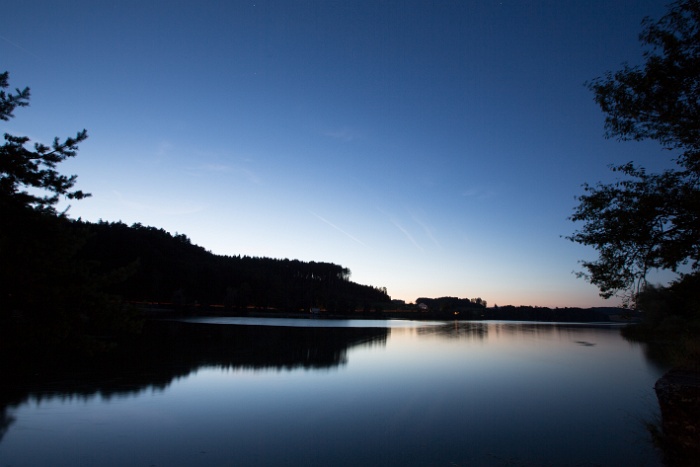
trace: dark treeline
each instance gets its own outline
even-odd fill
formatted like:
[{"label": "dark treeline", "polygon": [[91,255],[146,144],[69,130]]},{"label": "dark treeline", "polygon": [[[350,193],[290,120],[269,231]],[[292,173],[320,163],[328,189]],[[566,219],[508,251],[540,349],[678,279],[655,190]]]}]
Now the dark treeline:
[{"label": "dark treeline", "polygon": [[483,315],[483,319],[551,322],[596,322],[619,321],[630,321],[639,317],[639,313],[631,310],[609,307],[587,308],[556,308],[525,306],[509,306],[495,306],[486,310]]},{"label": "dark treeline", "polygon": [[559,322],[597,322],[620,321],[633,321],[639,318],[639,312],[612,307],[579,308],[575,307],[555,308],[532,306],[495,306],[487,309],[487,302],[479,298],[470,299],[466,298],[449,297],[431,298],[421,297],[416,300],[416,304],[420,307],[417,316],[427,319],[492,320],[520,321]]},{"label": "dark treeline", "polygon": [[171,234],[163,229],[136,224],[129,226],[123,223],[88,223],[76,221],[75,226],[88,231],[87,239],[79,254],[84,260],[93,261],[101,271],[124,270],[125,280],[111,285],[109,291],[129,301],[166,303],[181,307],[220,305],[229,310],[253,308],[272,308],[285,311],[299,311],[317,308],[331,312],[351,312],[357,309],[369,311],[391,300],[384,289],[357,284],[349,280],[351,270],[332,263],[258,257],[216,255],[193,243],[183,234]]},{"label": "dark treeline", "polygon": [[422,297],[416,298],[416,304],[420,305],[421,304],[425,305],[429,311],[454,312],[477,311],[483,310],[486,306],[486,302],[480,298],[471,299],[446,296],[447,297],[432,298]]}]

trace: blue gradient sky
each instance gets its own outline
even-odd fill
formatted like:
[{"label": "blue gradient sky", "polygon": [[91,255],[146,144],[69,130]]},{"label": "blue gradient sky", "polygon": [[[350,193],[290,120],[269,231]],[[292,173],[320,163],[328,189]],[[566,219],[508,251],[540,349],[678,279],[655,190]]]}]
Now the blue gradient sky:
[{"label": "blue gradient sky", "polygon": [[87,128],[89,136],[75,159],[62,165],[62,171],[78,174],[78,187],[94,195],[70,207],[71,217],[151,225],[187,235],[192,241],[218,254],[259,256],[333,262],[352,269],[352,281],[387,288],[390,296],[410,302],[421,296],[483,297],[490,305],[586,306],[619,304],[616,300],[602,301],[593,286],[574,276],[580,259],[593,259],[596,252],[565,240],[577,226],[569,221],[583,182],[612,181],[607,165],[635,160],[655,169],[665,157],[655,144],[623,143],[603,139],[603,116],[583,83],[627,63],[640,63],[642,51],[637,38],[643,16],[659,17],[665,10],[664,1],[359,1],[138,1],[4,1],[2,15],[15,12],[0,31],[0,69],[9,71],[12,87],[32,87],[31,108],[18,110],[2,130],[45,142]]}]

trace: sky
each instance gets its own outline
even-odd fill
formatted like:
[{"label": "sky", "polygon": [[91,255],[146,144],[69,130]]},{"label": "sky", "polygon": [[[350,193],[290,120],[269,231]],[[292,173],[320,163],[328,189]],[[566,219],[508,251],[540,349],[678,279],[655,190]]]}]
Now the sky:
[{"label": "sky", "polygon": [[92,193],[92,198],[70,203],[69,216],[89,221],[139,223],[182,234],[213,253],[332,262],[351,269],[351,281],[387,289],[392,298],[412,302],[419,297],[480,297],[492,305],[525,305],[559,307],[617,306],[619,299],[601,300],[595,287],[575,275],[580,261],[596,259],[596,251],[566,240],[578,226],[569,220],[586,183],[614,181],[609,165],[635,161],[652,169],[664,166],[668,158],[655,143],[624,143],[604,138],[604,117],[584,83],[627,64],[641,64],[640,23],[645,16],[661,17],[667,2],[658,0],[284,1],[4,1],[3,13],[14,12],[0,31],[0,71],[9,71],[11,88],[31,87],[31,107],[15,110],[15,118],[2,124],[2,131],[46,143],[86,128],[89,136],[76,157],[59,165],[60,172],[79,175],[76,188]]}]

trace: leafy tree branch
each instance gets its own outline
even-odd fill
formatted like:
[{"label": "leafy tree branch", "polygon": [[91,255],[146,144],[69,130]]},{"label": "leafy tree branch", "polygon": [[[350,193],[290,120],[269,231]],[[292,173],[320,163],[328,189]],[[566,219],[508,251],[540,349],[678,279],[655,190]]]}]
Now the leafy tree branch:
[{"label": "leafy tree branch", "polygon": [[700,0],[680,0],[670,5],[668,13],[657,21],[648,18],[643,21],[643,31],[638,38],[646,48],[643,66],[632,67],[626,64],[618,71],[593,80],[587,84],[605,115],[605,136],[623,141],[651,139],[676,153],[675,167],[659,173],[648,173],[646,169],[631,162],[610,168],[622,177],[612,184],[583,185],[584,194],[578,197],[579,204],[570,219],[582,223],[582,227],[567,238],[574,242],[593,247],[598,251],[598,260],[581,262],[584,269],[578,276],[584,277],[599,288],[601,297],[609,298],[617,294],[632,300],[647,286],[647,275],[651,269],[664,269],[681,273],[681,266],[689,265],[691,273],[684,270],[683,274],[700,274]]},{"label": "leafy tree branch", "polygon": [[[77,154],[78,145],[88,137],[85,129],[73,136],[61,140],[57,137],[50,146],[36,142],[31,149],[27,147],[31,141],[26,136],[15,136],[5,133],[3,137],[4,143],[0,148],[0,201],[6,206],[25,207],[56,214],[55,207],[61,196],[78,200],[91,196],[83,191],[73,189],[78,177],[74,175],[68,176],[56,172],[56,165]],[[14,109],[28,105],[30,93],[29,88],[9,93],[4,90],[8,87],[9,74],[5,71],[0,76],[0,120],[7,121],[14,116]],[[45,196],[29,192],[49,192]]]}]

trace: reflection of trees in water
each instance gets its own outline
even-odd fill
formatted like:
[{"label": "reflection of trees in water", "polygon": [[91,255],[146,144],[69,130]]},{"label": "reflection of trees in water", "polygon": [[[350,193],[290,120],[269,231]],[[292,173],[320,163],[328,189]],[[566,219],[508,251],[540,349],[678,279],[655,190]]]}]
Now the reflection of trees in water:
[{"label": "reflection of trees in water", "polygon": [[497,334],[532,336],[550,336],[555,333],[572,335],[572,337],[592,329],[611,329],[607,326],[599,326],[587,324],[579,325],[564,323],[547,323],[500,321],[453,321],[440,325],[419,327],[416,332],[421,335],[438,335],[451,338],[483,339],[487,337],[490,332]]},{"label": "reflection of trees in water", "polygon": [[299,327],[246,326],[187,323],[175,321],[153,321],[146,323],[143,335],[136,341],[124,346],[121,352],[87,362],[73,359],[30,368],[14,360],[11,365],[0,365],[4,380],[0,385],[0,440],[14,419],[8,409],[30,399],[40,402],[44,398],[61,396],[66,399],[87,399],[98,395],[105,399],[136,394],[146,390],[164,390],[175,380],[186,376],[202,367],[258,370],[327,369],[347,364],[347,350],[357,346],[386,344],[388,330],[384,328],[323,328]]},{"label": "reflection of trees in water", "polygon": [[532,338],[545,338],[550,336],[555,333],[562,331],[566,332],[566,327],[559,328],[559,325],[549,324],[530,323],[508,322],[499,322],[497,323],[492,323],[492,331],[497,335],[503,334],[511,336],[520,336]]},{"label": "reflection of trees in water", "polygon": [[609,325],[599,325],[587,323],[582,324],[560,323],[515,322],[490,322],[491,330],[496,333],[502,333],[510,335],[537,336],[550,336],[553,334],[563,334],[575,339],[582,334],[589,334],[591,331],[598,330],[608,331],[612,329]]},{"label": "reflection of trees in water", "polygon": [[638,336],[633,329],[622,329],[621,336],[632,345],[637,345],[641,347],[647,362],[660,372],[664,372],[673,366],[674,358],[674,353],[678,351],[677,343],[670,339],[645,339],[644,336]]},{"label": "reflection of trees in water", "polygon": [[0,443],[3,438],[5,433],[11,424],[15,421],[15,417],[9,412],[9,408],[3,405],[0,409]]},{"label": "reflection of trees in water", "polygon": [[[566,339],[577,345],[588,347],[592,347],[597,344],[596,333],[601,332],[618,332],[617,328],[608,325],[559,323],[518,322],[506,321],[453,321],[440,325],[419,327],[414,331],[418,334],[424,336],[434,335],[446,338],[457,339],[483,340],[490,336],[515,336],[527,339],[538,339],[549,340],[554,335],[558,335],[560,339]],[[649,357],[649,361],[654,364],[661,360],[650,354],[654,351],[646,348],[644,353]]]},{"label": "reflection of trees in water", "polygon": [[488,324],[484,322],[458,321],[454,321],[440,325],[419,327],[417,331],[419,335],[439,335],[439,337],[465,339],[484,339],[488,334]]},{"label": "reflection of trees in water", "polygon": [[599,326],[587,324],[583,325],[577,325],[565,323],[547,323],[499,321],[453,321],[440,325],[419,327],[416,332],[420,335],[437,335],[449,338],[484,339],[491,332],[495,334],[517,335],[534,337],[541,336],[550,336],[555,333],[560,334],[566,334],[572,337],[588,332],[592,329],[602,329],[609,330],[610,326]]},{"label": "reflection of trees in water", "polygon": [[643,351],[646,361],[652,366],[660,372],[665,372],[671,367],[674,360],[674,354],[675,350],[673,346],[662,342],[640,342],[629,341],[640,345]]},{"label": "reflection of trees in water", "polygon": [[288,370],[296,368],[319,369],[338,366],[346,363],[348,348],[373,342],[385,345],[387,337],[387,329],[363,328],[282,327],[270,326],[244,326],[173,322],[160,322],[150,330],[152,337],[148,344],[152,351],[162,354],[161,360],[167,361],[174,355],[196,367],[207,366],[242,369],[258,369]]}]

